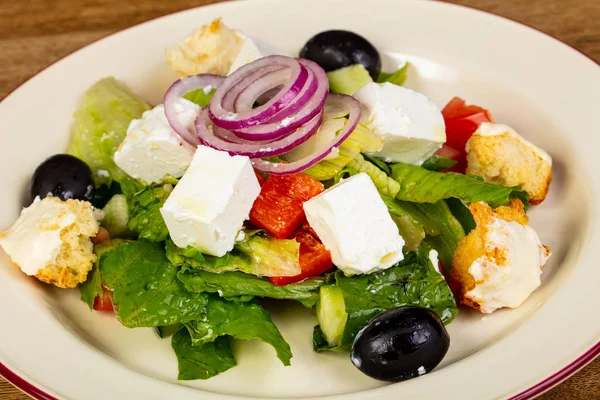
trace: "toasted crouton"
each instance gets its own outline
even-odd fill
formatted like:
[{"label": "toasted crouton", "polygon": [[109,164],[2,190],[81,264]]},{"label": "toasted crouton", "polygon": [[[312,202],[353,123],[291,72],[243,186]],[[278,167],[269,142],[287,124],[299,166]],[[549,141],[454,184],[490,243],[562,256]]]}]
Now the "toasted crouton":
[{"label": "toasted crouton", "polygon": [[229,29],[219,18],[209,24],[197,29],[182,41],[166,50],[167,65],[180,77],[204,73],[210,73],[222,75],[226,75],[244,43],[244,38],[239,32]]},{"label": "toasted crouton", "polygon": [[86,280],[88,273],[96,260],[91,239],[99,231],[99,225],[94,214],[94,209],[89,202],[74,200],[63,201],[55,197],[47,197],[43,200],[34,202],[30,207],[24,209],[20,217],[11,228],[0,234],[0,243],[11,259],[12,263],[20,268],[29,275],[33,275],[41,281],[63,288],[72,288]]},{"label": "toasted crouton", "polygon": [[[452,267],[446,274],[449,285],[453,292],[457,301],[485,313],[489,313],[501,307],[518,307],[540,283],[541,269],[550,255],[550,249],[540,244],[536,233],[528,225],[528,218],[524,211],[521,201],[514,198],[510,205],[493,209],[484,202],[471,204],[470,208],[477,225],[459,244],[454,256]],[[532,261],[531,265],[515,265],[516,260]],[[515,242],[520,246],[527,246],[514,249]]]},{"label": "toasted crouton", "polygon": [[547,153],[524,139],[511,128],[505,125],[482,123],[479,128],[468,141],[466,146],[468,167],[465,172],[481,176],[487,182],[510,186],[521,186],[530,196],[530,204],[540,204],[547,195],[552,177],[552,160]]}]

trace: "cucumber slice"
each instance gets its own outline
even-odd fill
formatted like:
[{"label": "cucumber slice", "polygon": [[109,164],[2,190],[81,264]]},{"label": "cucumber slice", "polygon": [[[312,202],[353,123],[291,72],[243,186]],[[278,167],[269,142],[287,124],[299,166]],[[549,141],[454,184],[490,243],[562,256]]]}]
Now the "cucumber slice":
[{"label": "cucumber slice", "polygon": [[335,93],[339,93],[348,95],[352,95],[365,85],[373,81],[368,72],[362,65],[356,64],[336,70],[327,73],[329,81],[330,90]]},{"label": "cucumber slice", "polygon": [[109,233],[111,238],[127,236],[131,234],[127,226],[129,218],[129,213],[126,196],[122,194],[115,194],[108,202],[103,209],[105,215],[102,221],[102,225],[106,228]]},{"label": "cucumber slice", "polygon": [[344,298],[340,288],[333,285],[325,285],[320,288],[319,297],[316,307],[316,316],[322,331],[330,347],[334,347],[338,345],[343,334],[348,317],[345,306]]},{"label": "cucumber slice", "polygon": [[155,327],[155,331],[160,338],[164,338],[168,337],[172,335],[182,328],[182,324],[177,323],[177,324],[165,326],[161,326]]}]

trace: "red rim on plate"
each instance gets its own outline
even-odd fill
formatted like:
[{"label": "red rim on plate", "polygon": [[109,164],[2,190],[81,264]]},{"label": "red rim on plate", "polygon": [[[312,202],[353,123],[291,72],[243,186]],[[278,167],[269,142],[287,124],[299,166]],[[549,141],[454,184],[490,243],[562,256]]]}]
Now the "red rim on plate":
[{"label": "red rim on plate", "polygon": [[[573,361],[547,378],[527,389],[507,399],[508,400],[527,400],[535,397],[551,389],[577,372],[593,361],[596,357],[600,355],[600,340],[596,344]],[[20,390],[37,400],[59,400],[59,399],[47,393],[26,380],[11,370],[0,361],[0,376]],[[566,46],[595,63],[600,67],[600,63],[581,51],[571,46],[565,42],[538,29],[507,17],[498,15],[472,7],[457,4],[447,3],[441,0],[434,0],[453,6],[465,8],[487,14],[494,15],[495,17],[505,19],[538,32]],[[64,58],[94,43],[121,32],[121,30],[100,38],[91,43],[76,50],[50,64],[34,75],[35,76],[47,69]],[[31,79],[31,77],[8,93],[3,100]],[[153,20],[149,20],[137,25],[145,24]]]}]

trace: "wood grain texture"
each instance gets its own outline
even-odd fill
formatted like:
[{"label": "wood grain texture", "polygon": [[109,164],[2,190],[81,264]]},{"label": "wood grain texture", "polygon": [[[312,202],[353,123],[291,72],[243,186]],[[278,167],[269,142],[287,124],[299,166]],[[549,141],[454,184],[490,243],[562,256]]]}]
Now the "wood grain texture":
[{"label": "wood grain texture", "polygon": [[[55,61],[95,40],[141,22],[167,14],[189,8],[217,2],[213,0],[147,0],[139,2],[118,0],[0,0],[0,56],[2,72],[0,76],[0,100],[24,81]],[[483,10],[521,22],[547,33],[569,44],[600,63],[600,0],[450,0],[450,2]],[[573,377],[539,398],[543,400],[600,400],[600,359],[597,359]],[[24,400],[29,398],[0,377],[0,400]],[[568,70],[562,78],[568,79]]]}]

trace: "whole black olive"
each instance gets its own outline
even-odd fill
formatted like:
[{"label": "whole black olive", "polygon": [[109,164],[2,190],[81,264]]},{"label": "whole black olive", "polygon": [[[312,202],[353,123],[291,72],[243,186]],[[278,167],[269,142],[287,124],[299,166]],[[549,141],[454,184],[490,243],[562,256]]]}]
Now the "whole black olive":
[{"label": "whole black olive", "polygon": [[57,197],[63,200],[72,199],[85,200],[91,202],[93,198],[94,184],[92,172],[90,168],[86,163],[75,157],[67,154],[58,154],[47,159],[37,167],[33,175],[30,191],[31,201],[37,196],[44,198],[49,195]]},{"label": "whole black olive", "polygon": [[354,365],[362,372],[371,377],[379,380],[397,382],[413,378],[424,374],[435,368],[441,361],[447,352],[450,342],[449,336],[443,324],[437,314],[427,308],[410,306],[397,308],[387,311],[372,319],[368,325],[357,335],[352,346],[351,359]]},{"label": "whole black olive", "polygon": [[342,68],[350,65],[361,64],[368,70],[371,77],[376,81],[381,71],[381,58],[377,50],[371,43],[361,36],[349,31],[337,30],[331,30],[322,32],[314,36],[305,44],[300,53],[300,57],[308,59],[313,61],[320,65],[325,71],[330,71]]}]

